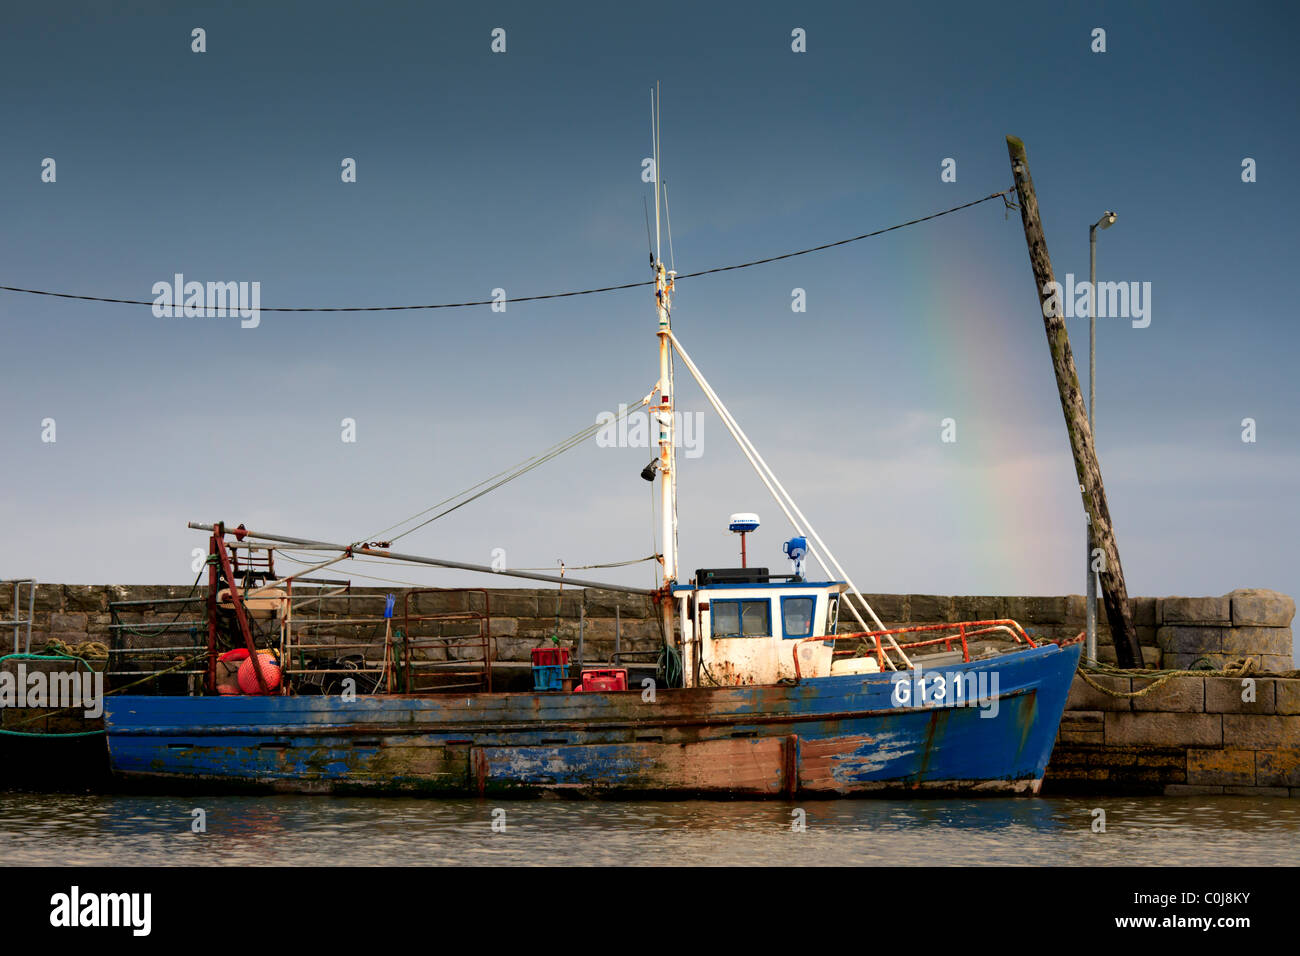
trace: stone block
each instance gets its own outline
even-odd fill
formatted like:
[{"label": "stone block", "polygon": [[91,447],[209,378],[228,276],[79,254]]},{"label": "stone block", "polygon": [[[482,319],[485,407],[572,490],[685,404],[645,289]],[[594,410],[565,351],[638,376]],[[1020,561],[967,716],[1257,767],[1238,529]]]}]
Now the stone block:
[{"label": "stone block", "polygon": [[[1275,680],[1250,677],[1240,678],[1216,677],[1208,676],[1203,678],[1205,689],[1205,713],[1236,713],[1275,714]],[[1243,700],[1243,695],[1253,691],[1253,700]]]},{"label": "stone block", "polygon": [[81,633],[83,637],[89,626],[89,615],[84,612],[64,613],[60,612],[50,614],[49,628],[52,633]]},{"label": "stone block", "polygon": [[1111,711],[1105,715],[1105,738],[1107,745],[1116,745],[1162,747],[1186,746],[1219,747],[1224,741],[1223,720],[1231,719],[1226,715],[1209,714],[1138,712],[1128,713]]},{"label": "stone block", "polygon": [[1264,589],[1237,589],[1230,593],[1232,625],[1237,626],[1290,626],[1294,617],[1296,608],[1295,601],[1290,597],[1275,591]]},{"label": "stone block", "polygon": [[477,639],[481,632],[481,626],[479,620],[450,620],[438,622],[438,635],[447,638]]},{"label": "stone block", "polygon": [[1287,673],[1296,670],[1294,659],[1290,656],[1269,655],[1258,655],[1259,668],[1266,673]]},{"label": "stone block", "polygon": [[1031,609],[1034,624],[1040,626],[1056,625],[1063,626],[1071,622],[1071,607],[1068,598],[1064,596],[1044,596],[1031,599]]},{"label": "stone block", "polygon": [[1161,602],[1161,625],[1218,625],[1227,626],[1232,623],[1230,597],[1164,597]]},{"label": "stone block", "polygon": [[1275,786],[1300,787],[1300,749],[1279,748],[1279,749],[1256,751],[1256,784],[1263,786]]},{"label": "stone block", "polygon": [[1223,714],[1223,745],[1263,750],[1282,748],[1300,748],[1300,716],[1231,714]]},{"label": "stone block", "polygon": [[1054,625],[1064,625],[1069,622],[1068,601],[1064,596],[1014,596],[1005,599],[1006,616],[1015,620],[1027,629],[1032,626],[1038,628]]},{"label": "stone block", "polygon": [[1169,770],[1178,770],[1185,776],[1187,765],[1186,750],[1182,748],[1157,749],[1149,748],[1139,748],[1136,752],[1135,764],[1148,768],[1157,768]]},{"label": "stone block", "polygon": [[[1165,666],[1166,654],[1158,647],[1139,646],[1142,656],[1142,666],[1149,668],[1158,668]],[[1113,665],[1117,664],[1117,657],[1113,645],[1103,643],[1098,637],[1097,658],[1099,662]],[[1196,660],[1195,656],[1189,660]]]},{"label": "stone block", "polygon": [[1274,681],[1275,693],[1275,712],[1280,715],[1293,715],[1300,714],[1300,678],[1279,678]]},{"label": "stone block", "polygon": [[[1205,678],[1179,675],[1167,679],[1157,687],[1143,695],[1132,699],[1132,710],[1137,711],[1149,711],[1191,713],[1203,713],[1205,709]],[[1132,682],[1134,692],[1140,692],[1145,688],[1154,686],[1158,678],[1133,677]]]},{"label": "stone block", "polygon": [[1068,730],[1062,728],[1058,733],[1058,742],[1065,744],[1083,744],[1088,745],[1104,743],[1104,735],[1100,728],[1096,731]]},{"label": "stone block", "polygon": [[1256,784],[1262,786],[1300,787],[1300,749],[1279,748],[1271,750],[1260,750],[1255,752],[1256,762]]},{"label": "stone block", "polygon": [[1112,778],[1128,792],[1142,792],[1152,789],[1161,790],[1164,786],[1172,784],[1185,784],[1187,779],[1186,770],[1181,768],[1153,768],[1137,767],[1131,770],[1113,773]]},{"label": "stone block", "polygon": [[1227,628],[1204,626],[1161,626],[1156,633],[1156,643],[1167,654],[1216,654],[1222,653],[1223,636]]},{"label": "stone block", "polygon": [[518,620],[514,618],[500,617],[494,617],[490,618],[489,628],[489,632],[493,637],[509,636],[513,636],[517,633],[518,627]]},{"label": "stone block", "polygon": [[[62,610],[64,594],[62,585],[38,583],[34,597],[33,610],[38,611],[52,612]],[[25,584],[20,590],[20,603],[21,613],[24,617],[29,602],[28,593],[28,588]]]},{"label": "stone block", "polygon": [[64,585],[64,608],[69,611],[77,611],[94,612],[107,610],[108,600],[105,588],[101,586],[85,585]]},{"label": "stone block", "polygon": [[1255,754],[1254,750],[1228,749],[1208,749],[1190,748],[1187,753],[1187,783],[1191,785],[1229,785],[1252,786],[1256,783],[1255,764]]},{"label": "stone block", "polygon": [[953,600],[951,596],[914,594],[908,597],[910,613],[908,622],[913,624],[944,623],[952,621],[952,612]]},{"label": "stone block", "polygon": [[[1130,599],[1130,606],[1135,625],[1140,628],[1154,628],[1159,626],[1160,622],[1158,615],[1157,599],[1149,597],[1135,597]],[[1099,608],[1099,616],[1104,616],[1104,610]]]},{"label": "stone block", "polygon": [[489,610],[490,616],[515,617],[536,617],[538,613],[537,593],[532,590],[518,589],[520,590],[494,590],[490,592]]},{"label": "stone block", "polygon": [[[1068,697],[1066,714],[1081,711],[1132,711],[1131,702],[1128,697],[1114,697],[1089,685],[1080,675],[1075,673]],[[1130,678],[1106,675],[1090,675],[1093,682],[1109,690],[1126,694],[1132,690],[1132,682]]]},{"label": "stone block", "polygon": [[430,614],[439,614],[468,611],[470,609],[468,593],[463,591],[426,591],[411,596],[410,603],[413,612],[423,615]]},{"label": "stone block", "polygon": [[1058,741],[1067,744],[1083,744],[1099,746],[1104,745],[1104,714],[1100,711],[1075,711],[1064,713],[1058,732]]},{"label": "stone block", "polygon": [[502,661],[531,661],[531,649],[540,646],[538,641],[510,636],[501,636],[494,639],[495,659]]},{"label": "stone block", "polygon": [[1181,784],[1167,784],[1163,790],[1165,796],[1194,796],[1223,795],[1225,791],[1224,786],[1193,785]]},{"label": "stone block", "polygon": [[1229,655],[1270,655],[1290,657],[1292,653],[1292,632],[1290,627],[1235,627],[1225,630],[1222,635],[1222,652]]},{"label": "stone block", "polygon": [[547,619],[554,620],[558,607],[561,620],[571,618],[576,622],[579,615],[583,600],[583,590],[567,587],[563,589],[546,589],[538,591],[538,617],[543,620]]},{"label": "stone block", "polygon": [[645,619],[650,613],[652,603],[646,596],[594,589],[586,589],[585,595],[587,617],[615,617],[616,611],[620,619]]},{"label": "stone block", "polygon": [[1183,654],[1164,651],[1162,661],[1162,667],[1167,670],[1187,670],[1196,665],[1198,669],[1222,669],[1234,659],[1220,653],[1202,653]]},{"label": "stone block", "polygon": [[1104,725],[1104,712],[1097,710],[1068,710],[1062,715],[1061,727],[1076,730],[1091,729],[1100,730]]},{"label": "stone block", "polygon": [[[868,603],[884,623],[889,627],[905,624],[909,621],[908,595],[880,594],[864,594]],[[859,627],[846,607],[840,606],[839,622],[852,621],[854,631]],[[955,600],[982,600],[968,598]],[[856,599],[850,599],[857,603]]]}]

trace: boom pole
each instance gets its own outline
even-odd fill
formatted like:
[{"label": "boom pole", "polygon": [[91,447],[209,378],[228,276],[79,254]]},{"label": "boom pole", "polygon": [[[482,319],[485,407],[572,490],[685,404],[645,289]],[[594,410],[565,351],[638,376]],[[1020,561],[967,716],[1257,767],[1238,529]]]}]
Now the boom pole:
[{"label": "boom pole", "polygon": [[[344,553],[339,560],[357,556],[385,558],[401,562],[477,572],[565,585],[574,585],[596,589],[647,595],[655,593],[649,589],[591,581],[566,575],[556,575],[512,569],[496,569],[489,566],[429,557],[370,547],[364,543],[350,544],[324,542],[319,540],[241,529],[225,529],[240,538],[244,537],[281,544],[291,545],[304,550],[335,551]],[[189,521],[188,528],[214,532],[223,526]],[[314,568],[305,568],[299,575],[310,572]],[[287,581],[298,575],[291,575],[282,580]],[[253,588],[249,593],[255,593],[259,589]]]}]

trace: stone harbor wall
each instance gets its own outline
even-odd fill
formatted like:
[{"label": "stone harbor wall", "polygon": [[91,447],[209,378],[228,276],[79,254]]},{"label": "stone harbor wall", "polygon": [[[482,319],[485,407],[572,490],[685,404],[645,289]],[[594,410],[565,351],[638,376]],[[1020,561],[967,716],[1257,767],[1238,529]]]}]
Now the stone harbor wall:
[{"label": "stone harbor wall", "polygon": [[1046,792],[1160,793],[1167,795],[1227,795],[1300,796],[1300,678],[1247,674],[1241,677],[1180,675],[1164,678],[1091,674],[1088,680],[1076,675],[1045,782]]},{"label": "stone harbor wall", "polygon": [[[1286,595],[1259,589],[1240,589],[1220,597],[1139,597],[1130,599],[1146,666],[1185,670],[1197,664],[1219,668],[1245,657],[1253,657],[1256,671],[1277,673],[1294,669],[1292,629],[1296,603]],[[576,645],[581,622],[587,660],[608,660],[613,653],[616,607],[622,651],[649,652],[660,645],[659,620],[649,597],[579,588],[567,589],[489,589],[491,628],[499,661],[528,661],[529,651],[557,633],[564,643]],[[110,602],[195,597],[194,604],[122,609],[119,620],[129,625],[175,621],[182,625],[203,621],[202,587],[176,586],[38,584],[35,597],[32,647],[39,650],[52,638],[68,644],[111,640]],[[1054,640],[1071,639],[1085,629],[1086,599],[1082,596],[964,596],[879,594],[866,597],[888,627],[1013,617],[1033,636]],[[323,619],[312,631],[322,642],[354,640],[365,625],[332,625],[329,621],[379,617],[386,588],[352,588],[348,599],[325,601],[323,610],[299,613]],[[481,593],[424,593],[413,596],[412,615],[483,609]],[[1098,613],[1098,659],[1115,663],[1114,644],[1099,600]],[[0,586],[0,620],[14,618],[12,585]],[[842,634],[861,629],[843,606],[838,627]],[[0,647],[13,650],[12,626],[0,631]],[[465,632],[464,623],[442,626],[443,633]],[[403,604],[399,599],[395,617],[402,618]],[[18,616],[26,613],[25,592]],[[185,640],[193,637],[181,626]]]}]

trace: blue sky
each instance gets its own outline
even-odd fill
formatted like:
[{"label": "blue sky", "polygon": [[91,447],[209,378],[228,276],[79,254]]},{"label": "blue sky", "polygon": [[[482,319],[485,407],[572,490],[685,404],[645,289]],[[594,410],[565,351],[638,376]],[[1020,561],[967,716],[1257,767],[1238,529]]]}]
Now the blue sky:
[{"label": "blue sky", "polygon": [[[404,304],[550,292],[648,279],[640,160],[649,154],[649,87],[663,85],[663,157],[679,271],[694,271],[832,241],[947,208],[1011,186],[1004,136],[1026,141],[1057,275],[1087,276],[1087,226],[1110,208],[1120,219],[1099,241],[1099,278],[1152,283],[1152,325],[1099,320],[1098,446],[1131,594],[1218,594],[1246,585],[1300,593],[1295,305],[1288,293],[1296,208],[1296,14],[1290,5],[1102,4],[1039,5],[665,4],[658,24],[647,7],[267,4],[172,8],[162,3],[5,11],[0,38],[0,285],[149,300],[155,281],[260,281],[263,306]],[[511,306],[506,310],[266,315],[255,330],[228,318],[155,318],[149,309],[0,293],[3,575],[67,582],[189,582],[192,519],[355,541],[528,456],[647,392],[657,376],[654,307],[645,289]],[[836,250],[679,284],[673,323],[684,344],[864,590],[949,593],[1081,593],[1082,512],[1018,216],[996,202]],[[518,567],[622,561],[651,553],[650,493],[637,475],[651,452],[589,444],[403,540],[408,550],[486,564],[497,547]],[[717,420],[706,415],[701,456],[680,467],[682,563],[689,569],[736,561],[727,514],[752,509],[765,518],[750,553],[776,568],[788,529]],[[403,580],[472,583],[467,575],[401,571]],[[688,412],[706,409],[698,389],[683,379],[678,400]],[[604,577],[643,585],[652,575],[644,564]],[[1086,355],[1086,321],[1069,321],[1078,359]],[[357,159],[357,183],[340,182],[342,158]],[[192,28],[206,29],[207,53],[190,52]],[[1092,28],[1107,30],[1107,52],[1090,52]],[[1257,160],[1258,182],[1241,182],[1242,158]],[[489,51],[494,27],[506,29],[507,53]],[[957,159],[957,182],[940,182],[940,163]],[[357,442],[340,441],[342,418],[356,419]],[[807,53],[791,52],[793,28],[807,30]],[[940,421],[952,417],[959,440],[941,443]],[[792,288],[806,290],[807,312],[791,312]],[[57,182],[40,181],[44,157],[56,159]],[[1243,418],[1256,420],[1257,442],[1241,442]],[[56,420],[57,442],[40,440],[44,418]]]}]

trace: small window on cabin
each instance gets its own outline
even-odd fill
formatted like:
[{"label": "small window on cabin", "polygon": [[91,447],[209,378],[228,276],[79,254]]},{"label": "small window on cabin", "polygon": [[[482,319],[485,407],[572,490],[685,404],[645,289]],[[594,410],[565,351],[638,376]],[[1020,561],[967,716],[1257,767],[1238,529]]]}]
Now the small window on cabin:
[{"label": "small window on cabin", "polygon": [[711,634],[712,638],[771,636],[770,619],[770,602],[766,600],[733,600],[723,601],[713,600],[711,604],[712,619],[711,624]]},{"label": "small window on cabin", "polygon": [[812,618],[815,607],[815,597],[804,597],[786,597],[782,599],[782,610],[784,629],[784,637],[789,638],[802,638],[810,635],[812,628]]}]

